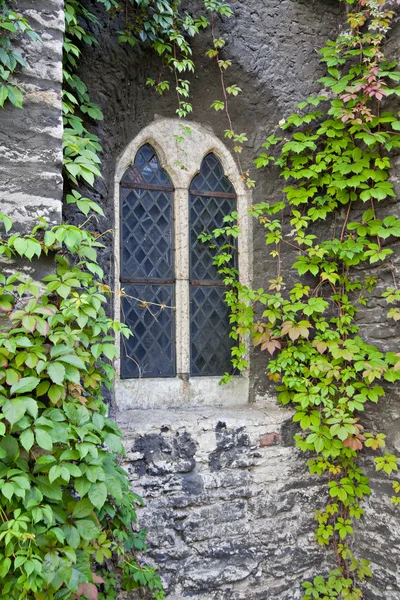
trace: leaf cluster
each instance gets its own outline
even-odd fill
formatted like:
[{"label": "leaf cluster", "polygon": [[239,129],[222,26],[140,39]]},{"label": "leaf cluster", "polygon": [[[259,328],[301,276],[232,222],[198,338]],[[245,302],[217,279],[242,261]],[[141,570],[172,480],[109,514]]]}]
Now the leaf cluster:
[{"label": "leaf cluster", "polygon": [[0,108],[3,108],[6,101],[19,108],[22,108],[23,96],[22,88],[17,82],[14,76],[17,72],[19,67],[26,67],[27,63],[21,53],[16,50],[13,42],[19,37],[26,35],[33,41],[41,40],[29,24],[27,20],[20,14],[10,9],[5,0],[0,0]]},{"label": "leaf cluster", "polygon": [[[110,290],[101,281],[101,271],[97,264],[98,240],[86,231],[70,225],[61,225],[50,228],[43,220],[31,235],[12,234],[0,241],[0,253],[9,258],[20,257],[29,260],[53,253],[57,248],[55,272],[38,283],[24,273],[0,274],[0,586],[4,596],[11,599],[70,600],[84,596],[93,600],[110,597],[110,579],[102,572],[111,561],[120,571],[124,588],[129,590],[142,585],[153,589],[153,597],[159,600],[163,597],[161,581],[152,568],[139,565],[135,553],[146,549],[143,532],[135,531],[136,509],[142,500],[131,491],[128,476],[120,465],[123,449],[120,430],[107,414],[101,390],[111,388],[115,373],[113,362],[116,357],[115,335],[130,336],[130,331],[125,326],[108,318],[103,308]],[[9,219],[2,214],[1,219],[7,230],[11,227]],[[83,209],[94,208],[88,200]]]}]

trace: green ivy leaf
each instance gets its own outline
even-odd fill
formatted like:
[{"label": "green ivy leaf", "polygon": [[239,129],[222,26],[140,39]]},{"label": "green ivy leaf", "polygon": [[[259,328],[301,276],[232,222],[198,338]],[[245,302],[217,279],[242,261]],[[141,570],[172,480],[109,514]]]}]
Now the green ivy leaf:
[{"label": "green ivy leaf", "polygon": [[4,483],[1,487],[1,493],[10,501],[13,495],[14,495],[15,489],[14,485],[12,483],[6,482],[8,483]]},{"label": "green ivy leaf", "polygon": [[111,451],[119,454],[123,453],[123,446],[121,440],[117,435],[113,434],[109,434],[105,437],[104,442]]},{"label": "green ivy leaf", "polygon": [[10,390],[10,394],[13,395],[17,393],[21,394],[32,391],[37,387],[40,382],[40,379],[36,377],[23,377],[16,383],[12,386]]},{"label": "green ivy leaf", "polygon": [[62,500],[62,490],[61,486],[55,483],[50,484],[47,477],[43,476],[38,476],[40,477],[36,477],[36,483],[41,493],[46,497],[52,500],[59,502]]},{"label": "green ivy leaf", "polygon": [[48,372],[50,378],[54,384],[58,384],[58,385],[62,384],[65,378],[65,367],[59,362],[53,362],[55,363],[50,363],[47,368],[47,372]]},{"label": "green ivy leaf", "polygon": [[86,540],[90,541],[96,539],[99,533],[99,530],[94,521],[87,519],[80,519],[75,522],[76,527],[81,537]]},{"label": "green ivy leaf", "polygon": [[77,519],[85,518],[86,517],[92,514],[94,508],[92,502],[87,498],[83,498],[85,499],[80,500],[75,506],[73,510],[72,516]]},{"label": "green ivy leaf", "polygon": [[32,447],[34,443],[34,435],[31,429],[27,429],[22,432],[20,439],[21,444],[26,451],[29,452]]},{"label": "green ivy leaf", "polygon": [[26,411],[26,405],[23,399],[15,399],[10,401],[7,401],[3,408],[3,412],[6,418],[9,422],[12,425],[18,422],[24,415]]},{"label": "green ivy leaf", "polygon": [[53,448],[53,444],[52,439],[48,433],[44,430],[36,427],[35,431],[35,435],[36,441],[39,447],[43,448],[45,450],[51,451]]},{"label": "green ivy leaf", "polygon": [[98,510],[102,508],[107,498],[107,488],[105,484],[101,482],[102,483],[96,483],[92,485],[89,491],[89,499]]}]

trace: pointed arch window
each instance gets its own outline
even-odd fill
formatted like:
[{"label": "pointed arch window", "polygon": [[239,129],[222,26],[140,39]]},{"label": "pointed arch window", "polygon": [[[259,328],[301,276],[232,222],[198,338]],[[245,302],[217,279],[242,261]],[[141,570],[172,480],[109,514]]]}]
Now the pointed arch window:
[{"label": "pointed arch window", "polygon": [[[222,164],[215,154],[209,152],[202,161],[199,171],[185,189],[180,188],[175,191],[168,174],[162,169],[156,152],[150,144],[144,144],[138,151],[132,164],[125,172],[120,181],[120,281],[124,294],[121,299],[121,318],[133,331],[134,336],[121,342],[121,377],[127,379],[141,377],[150,378],[183,376],[220,376],[231,369],[231,350],[233,342],[230,336],[229,310],[223,299],[227,290],[221,275],[213,263],[215,252],[197,239],[203,231],[211,232],[224,225],[224,217],[236,209],[236,194],[233,185],[225,175]],[[178,231],[174,229],[174,206],[176,211]],[[176,310],[161,308],[162,303],[168,307],[176,306]],[[235,250],[233,263],[236,267],[237,258]],[[228,241],[219,238],[221,245]]]},{"label": "pointed arch window", "polygon": [[[122,341],[121,354],[121,378],[150,377],[172,377],[176,374],[175,361],[175,313],[171,310],[162,310],[155,304],[173,306],[175,299],[173,201],[174,191],[170,178],[161,168],[157,154],[149,144],[145,144],[138,151],[133,165],[125,173],[120,182],[120,216],[121,220],[120,251],[121,272],[120,281],[125,293],[121,302],[121,319],[134,331],[134,337]],[[135,298],[139,298],[142,302],[138,302]]]}]

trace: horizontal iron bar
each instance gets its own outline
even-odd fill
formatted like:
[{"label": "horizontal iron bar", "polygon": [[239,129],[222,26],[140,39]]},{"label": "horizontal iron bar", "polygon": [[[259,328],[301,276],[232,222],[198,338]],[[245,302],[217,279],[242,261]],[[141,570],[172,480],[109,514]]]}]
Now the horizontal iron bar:
[{"label": "horizontal iron bar", "polygon": [[126,184],[120,183],[122,189],[137,189],[153,191],[161,191],[174,192],[174,188],[167,186],[156,185],[143,183],[143,184],[137,183],[139,184]]},{"label": "horizontal iron bar", "polygon": [[190,189],[189,191],[191,195],[210,197],[223,198],[227,198],[236,199],[236,196],[237,197],[235,193],[213,192]]},{"label": "horizontal iron bar", "polygon": [[122,283],[138,285],[146,285],[150,284],[159,285],[171,285],[175,283],[174,279],[149,278],[148,278],[120,278],[120,282]]},{"label": "horizontal iron bar", "polygon": [[223,281],[207,280],[191,280],[189,285],[196,286],[205,286],[222,287],[226,287],[226,286]]}]

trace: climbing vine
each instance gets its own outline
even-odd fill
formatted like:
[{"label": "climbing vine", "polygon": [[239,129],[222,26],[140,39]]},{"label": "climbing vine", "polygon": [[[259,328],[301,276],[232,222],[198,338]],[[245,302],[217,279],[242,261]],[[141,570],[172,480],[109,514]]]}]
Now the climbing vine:
[{"label": "climbing vine", "polygon": [[23,100],[23,93],[21,87],[17,82],[14,76],[18,69],[18,67],[27,66],[26,62],[21,53],[16,50],[13,45],[12,40],[19,36],[26,34],[31,40],[38,41],[40,38],[34,31],[26,19],[16,12],[10,9],[5,0],[0,0],[0,109],[8,101],[15,106],[21,108]]},{"label": "climbing vine", "polygon": [[[345,0],[353,6],[347,16],[348,28],[336,41],[329,41],[320,53],[329,73],[320,80],[325,89],[320,96],[308,98],[297,106],[299,111],[280,121],[281,136],[275,132],[268,137],[256,162],[257,167],[278,166],[285,183],[283,200],[255,204],[250,211],[265,230],[266,243],[277,264],[276,277],[270,280],[268,289],[253,290],[238,283],[236,271],[229,268],[229,241],[215,259],[231,288],[225,297],[232,310],[233,338],[240,340],[250,333],[255,346],[271,355],[267,368],[268,378],[277,384],[279,402],[294,409],[293,421],[299,424],[300,432],[295,436],[296,446],[308,455],[315,454],[307,461],[311,474],[323,476],[328,486],[326,507],[317,511],[315,538],[320,545],[333,548],[337,564],[330,572],[303,583],[304,598],[355,600],[362,598],[361,582],[372,575],[368,560],[355,556],[350,541],[355,522],[363,515],[362,500],[371,494],[369,480],[359,463],[364,447],[380,453],[374,460],[376,470],[393,476],[398,470],[398,458],[385,450],[385,434],[364,430],[363,414],[370,403],[378,403],[385,393],[380,381],[395,382],[400,379],[400,354],[395,350],[385,353],[362,339],[356,317],[359,308],[365,306],[378,281],[393,280],[381,295],[390,306],[387,317],[399,321],[400,292],[391,258],[394,252],[387,243],[400,237],[400,219],[394,214],[380,217],[379,202],[396,197],[390,178],[390,153],[400,146],[400,119],[383,106],[387,98],[400,96],[400,74],[395,64],[384,56],[383,47],[394,13],[386,7],[385,0]],[[292,270],[297,283],[290,285],[281,270],[281,253],[286,246],[298,251]],[[239,232],[233,216],[227,217],[225,227],[214,231],[214,237],[236,238]],[[244,343],[240,343],[233,349],[233,364],[239,370],[246,367]],[[396,479],[393,483],[393,504],[400,504],[400,484]],[[201,240],[208,242],[213,236],[204,233]]]},{"label": "climbing vine", "polygon": [[[136,551],[145,549],[144,532],[135,532],[136,507],[141,504],[140,498],[131,491],[127,475],[119,465],[118,458],[123,452],[119,428],[108,417],[101,389],[111,389],[115,373],[112,363],[117,353],[113,334],[131,335],[125,326],[108,318],[103,307],[110,289],[102,283],[97,260],[98,238],[81,228],[65,224],[51,227],[42,219],[31,235],[14,234],[0,238],[0,255],[7,258],[39,259],[53,254],[55,260],[55,270],[39,282],[21,271],[0,275],[0,583],[2,596],[18,600],[70,600],[83,597],[93,600],[114,598],[109,576],[101,571],[111,559],[126,591],[144,584],[153,590],[153,598],[160,600],[164,597],[160,580],[152,568],[138,565],[135,557]],[[6,232],[12,227],[9,218],[0,214]],[[106,596],[98,595],[98,585],[103,585]]]}]

